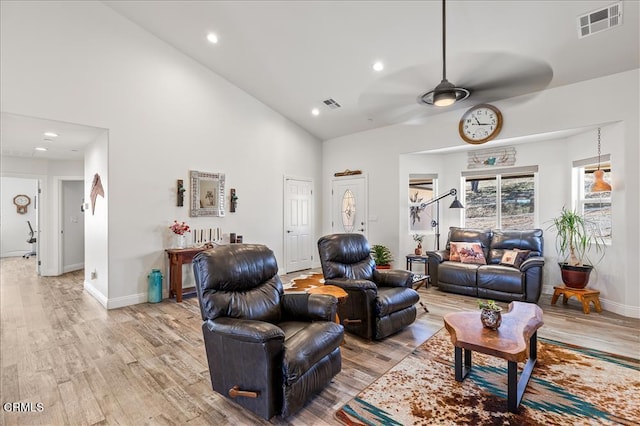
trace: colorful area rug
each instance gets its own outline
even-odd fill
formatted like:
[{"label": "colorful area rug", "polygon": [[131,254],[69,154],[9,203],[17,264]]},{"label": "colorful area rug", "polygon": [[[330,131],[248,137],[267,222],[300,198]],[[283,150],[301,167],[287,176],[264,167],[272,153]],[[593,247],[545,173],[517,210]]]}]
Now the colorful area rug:
[{"label": "colorful area rug", "polygon": [[507,361],[474,352],[472,370],[462,383],[456,382],[454,378],[453,354],[454,350],[448,333],[442,329],[419,347],[415,351],[337,411],[336,416],[345,425],[427,425],[434,424],[527,425],[560,425],[609,424],[640,425],[640,361],[545,339],[538,338],[538,360],[517,414],[509,413],[507,409]]}]

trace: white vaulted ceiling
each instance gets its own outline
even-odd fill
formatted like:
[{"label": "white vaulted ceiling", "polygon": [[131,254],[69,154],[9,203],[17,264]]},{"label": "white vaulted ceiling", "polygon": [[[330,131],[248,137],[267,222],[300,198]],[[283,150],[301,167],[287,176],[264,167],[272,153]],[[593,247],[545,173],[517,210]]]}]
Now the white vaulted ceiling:
[{"label": "white vaulted ceiling", "polygon": [[[416,97],[432,89],[442,79],[441,1],[154,1],[104,1],[111,8],[217,73],[323,140],[363,130],[411,120],[423,120],[443,109],[417,105]],[[612,1],[577,1],[520,0],[476,1],[447,1],[447,77],[452,83],[477,87],[491,85],[496,88],[486,97],[476,90],[467,101],[444,109],[465,108],[484,101],[493,101],[638,68],[640,63],[639,1],[622,1],[624,24],[582,39],[578,38],[577,17],[591,11],[611,5]],[[334,98],[342,108],[328,109],[321,101]],[[204,39],[210,31],[220,38],[215,46]],[[383,61],[386,67],[380,72],[372,71],[374,61]],[[320,110],[318,117],[311,114],[312,107]]]}]

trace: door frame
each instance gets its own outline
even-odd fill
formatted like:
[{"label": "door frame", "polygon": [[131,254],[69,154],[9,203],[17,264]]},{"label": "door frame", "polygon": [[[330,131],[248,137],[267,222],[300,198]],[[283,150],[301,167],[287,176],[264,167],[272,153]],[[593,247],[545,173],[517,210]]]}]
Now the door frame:
[{"label": "door frame", "polygon": [[52,213],[53,213],[52,222],[54,225],[54,239],[53,243],[57,250],[55,269],[52,273],[57,276],[64,273],[63,262],[63,248],[62,233],[64,217],[63,218],[62,186],[64,181],[80,181],[84,182],[84,176],[54,176],[53,178],[52,193],[53,191],[52,197],[55,206]]},{"label": "door frame", "polygon": [[[290,175],[284,175],[282,188],[283,192],[282,238],[283,246],[283,251],[284,273],[288,273],[288,261],[287,236],[286,228],[287,224],[285,218],[285,210],[287,207],[288,198],[287,183],[288,180],[294,180],[306,182],[309,182],[311,189],[311,196],[309,209],[310,215],[309,219],[310,237],[309,247],[310,253],[314,253],[314,246],[313,242],[316,241],[315,218],[315,199],[316,195],[315,188],[315,183],[313,178]],[[313,267],[316,260],[315,256],[311,255],[311,267]]]}]

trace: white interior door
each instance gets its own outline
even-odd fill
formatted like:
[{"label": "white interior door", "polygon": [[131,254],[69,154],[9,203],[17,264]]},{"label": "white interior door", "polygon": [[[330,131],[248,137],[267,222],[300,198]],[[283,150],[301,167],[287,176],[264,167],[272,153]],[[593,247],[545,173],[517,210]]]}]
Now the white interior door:
[{"label": "white interior door", "polygon": [[332,205],[331,209],[332,213],[332,233],[349,233],[353,232],[367,235],[368,202],[367,191],[367,179],[365,175],[352,176],[335,178],[332,182]]},{"label": "white interior door", "polygon": [[285,267],[286,273],[311,268],[312,264],[312,228],[313,217],[312,212],[313,184],[311,180],[305,180],[289,178],[285,178],[284,217],[284,235]]},{"label": "white interior door", "polygon": [[75,270],[84,268],[84,214],[81,210],[81,206],[83,201],[84,187],[84,181],[65,181],[62,181],[62,197],[61,201],[62,211],[61,215],[62,219],[61,229],[62,249],[62,272],[66,273]]}]

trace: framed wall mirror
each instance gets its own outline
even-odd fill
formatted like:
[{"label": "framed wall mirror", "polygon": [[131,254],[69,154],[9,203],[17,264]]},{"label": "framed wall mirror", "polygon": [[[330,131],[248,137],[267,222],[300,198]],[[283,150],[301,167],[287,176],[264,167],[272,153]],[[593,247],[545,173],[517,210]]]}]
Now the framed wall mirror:
[{"label": "framed wall mirror", "polygon": [[225,175],[222,173],[211,173],[195,171],[190,171],[190,187],[191,191],[190,214],[191,217],[207,216],[225,216]]}]

